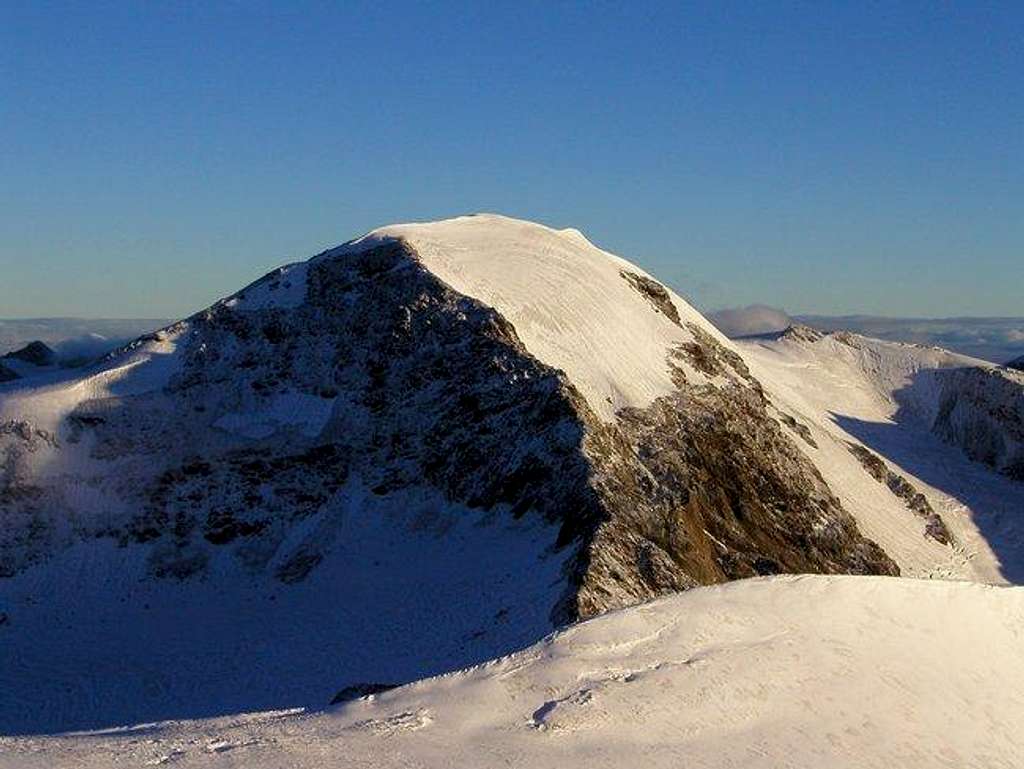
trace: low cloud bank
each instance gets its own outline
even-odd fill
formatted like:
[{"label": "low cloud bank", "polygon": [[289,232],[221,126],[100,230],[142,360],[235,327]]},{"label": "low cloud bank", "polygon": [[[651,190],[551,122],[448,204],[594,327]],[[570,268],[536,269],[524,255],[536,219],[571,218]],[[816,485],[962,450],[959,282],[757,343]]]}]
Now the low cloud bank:
[{"label": "low cloud bank", "polygon": [[798,320],[825,331],[844,329],[881,339],[932,345],[1002,364],[1024,354],[1024,318],[947,318],[933,319],[891,318],[868,316],[800,316]]},{"label": "low cloud bank", "polygon": [[166,325],[168,321],[157,319],[103,319],[45,318],[41,319],[24,319],[0,320],[0,354],[18,349],[33,341],[41,341],[56,351],[59,363],[72,364],[94,359],[137,337]]},{"label": "low cloud bank", "polygon": [[738,337],[782,331],[792,324],[792,319],[784,310],[764,305],[752,305],[745,307],[718,310],[707,314],[708,319],[725,335],[731,337]]},{"label": "low cloud bank", "polygon": [[726,335],[733,338],[781,331],[793,322],[800,322],[824,331],[847,330],[867,336],[892,341],[910,342],[941,347],[1001,364],[1024,355],[1024,318],[952,318],[928,319],[855,316],[790,315],[781,309],[763,305],[753,305],[748,307],[725,309],[709,313],[707,317]]}]

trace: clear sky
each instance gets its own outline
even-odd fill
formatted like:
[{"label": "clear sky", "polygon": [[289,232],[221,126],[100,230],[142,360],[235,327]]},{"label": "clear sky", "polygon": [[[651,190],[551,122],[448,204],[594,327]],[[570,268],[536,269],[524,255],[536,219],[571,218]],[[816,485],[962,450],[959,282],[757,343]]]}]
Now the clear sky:
[{"label": "clear sky", "polygon": [[644,265],[705,309],[763,301],[794,312],[914,315],[1024,315],[1024,4],[1017,2],[483,3],[294,2],[52,3],[4,2],[0,14],[0,316],[174,317],[199,309],[279,264],[302,258],[382,224],[488,210],[581,229],[598,244]]}]

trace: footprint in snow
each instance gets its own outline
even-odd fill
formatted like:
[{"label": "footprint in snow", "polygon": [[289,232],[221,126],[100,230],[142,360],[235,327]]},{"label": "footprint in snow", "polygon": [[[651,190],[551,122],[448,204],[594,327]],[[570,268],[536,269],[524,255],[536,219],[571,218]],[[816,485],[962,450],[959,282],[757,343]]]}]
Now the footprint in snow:
[{"label": "footprint in snow", "polygon": [[594,726],[605,718],[605,714],[594,707],[595,691],[591,689],[581,689],[560,699],[547,701],[533,713],[527,725],[532,729],[542,732],[572,732]]},{"label": "footprint in snow", "polygon": [[377,736],[386,737],[405,732],[420,730],[430,725],[433,720],[428,710],[423,707],[415,711],[407,711],[382,719],[370,719],[353,724],[353,728],[365,730]]}]

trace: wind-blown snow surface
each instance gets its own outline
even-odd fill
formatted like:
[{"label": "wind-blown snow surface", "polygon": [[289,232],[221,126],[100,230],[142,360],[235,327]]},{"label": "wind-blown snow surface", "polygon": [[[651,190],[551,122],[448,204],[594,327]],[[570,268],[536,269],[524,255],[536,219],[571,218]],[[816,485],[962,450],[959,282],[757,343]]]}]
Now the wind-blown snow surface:
[{"label": "wind-blown snow surface", "polygon": [[11,581],[2,596],[7,621],[0,627],[3,733],[31,733],[294,706],[322,707],[343,687],[366,682],[402,683],[486,659],[531,642],[549,631],[548,609],[558,596],[561,556],[550,552],[555,532],[535,521],[501,522],[417,493],[381,500],[356,487],[332,511],[332,525],[343,525],[346,537],[305,581],[290,585],[240,574],[225,556],[203,581],[153,580],[148,574],[143,550],[117,547],[110,541],[87,542]]},{"label": "wind-blown snow surface", "polygon": [[202,721],[158,724],[96,734],[0,740],[0,766],[14,768],[170,765],[185,767],[424,767],[561,767],[565,769],[632,766],[766,769],[975,767],[1015,769],[1024,751],[1024,590],[963,583],[863,577],[777,577],[703,588],[609,614],[569,628],[507,657],[320,712],[278,712]]}]

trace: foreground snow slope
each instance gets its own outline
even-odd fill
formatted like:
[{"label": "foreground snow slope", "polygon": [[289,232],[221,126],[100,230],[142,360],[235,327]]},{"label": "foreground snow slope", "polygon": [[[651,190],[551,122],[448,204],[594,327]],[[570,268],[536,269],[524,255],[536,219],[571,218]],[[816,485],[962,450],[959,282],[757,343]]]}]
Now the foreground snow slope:
[{"label": "foreground snow slope", "polygon": [[238,767],[547,767],[781,767],[902,767],[1019,767],[1024,744],[1024,589],[886,577],[770,577],[704,588],[605,615],[569,628],[511,656],[320,712],[280,712],[203,721],[168,723],[93,734],[0,740],[0,767],[107,767],[115,764]]}]

